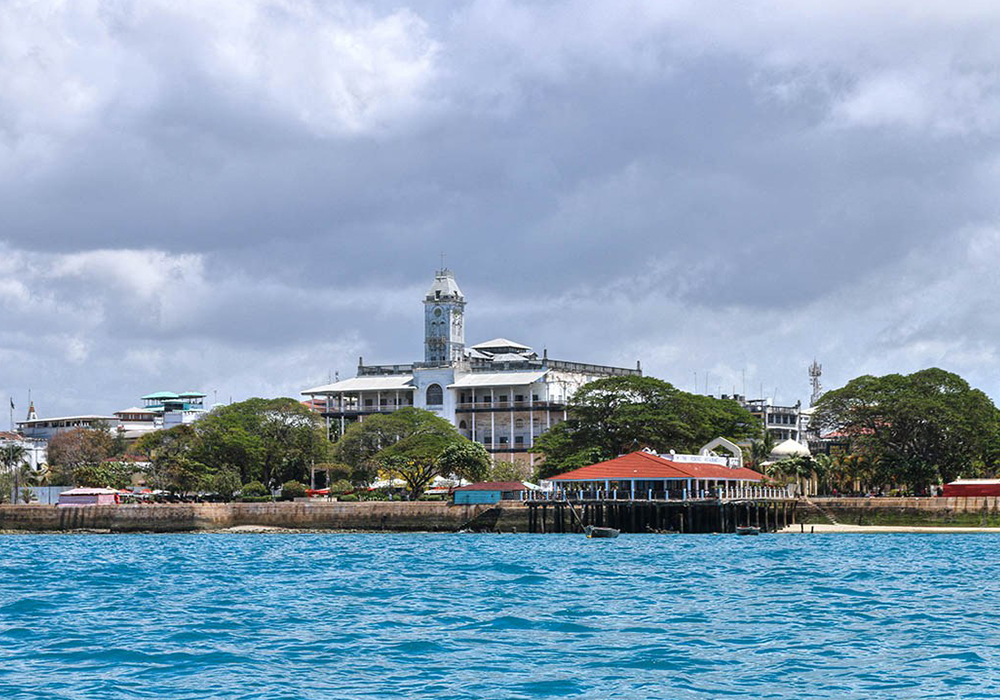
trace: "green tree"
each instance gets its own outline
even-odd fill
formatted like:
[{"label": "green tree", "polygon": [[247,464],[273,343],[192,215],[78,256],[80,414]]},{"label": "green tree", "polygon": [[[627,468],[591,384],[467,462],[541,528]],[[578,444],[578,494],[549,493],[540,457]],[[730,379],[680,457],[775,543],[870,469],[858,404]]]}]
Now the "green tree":
[{"label": "green tree", "polygon": [[207,416],[195,424],[198,440],[193,455],[200,462],[211,465],[230,465],[238,470],[243,482],[258,480],[267,485],[276,485],[289,480],[307,481],[311,464],[327,461],[330,453],[330,446],[319,416],[292,398],[265,399],[254,398],[246,401],[216,408]]},{"label": "green tree", "polygon": [[239,474],[235,469],[225,467],[216,471],[209,480],[209,488],[227,501],[232,500],[235,494],[239,492],[242,487]]},{"label": "green tree", "polygon": [[73,480],[76,485],[84,487],[98,487],[120,489],[128,486],[131,482],[131,477],[133,472],[132,465],[124,462],[107,461],[97,464],[82,464],[73,469]]},{"label": "green tree", "polygon": [[74,482],[72,475],[80,467],[95,467],[111,457],[114,450],[114,438],[107,429],[95,429],[77,428],[72,430],[58,433],[49,440],[47,451],[49,464],[55,467],[59,473],[56,478],[64,483]]},{"label": "green tree", "polygon": [[529,470],[524,464],[516,462],[499,460],[492,464],[490,469],[489,480],[503,482],[522,481],[530,474]]},{"label": "green tree", "polygon": [[917,491],[925,491],[930,484],[950,481],[980,465],[981,469],[994,473],[999,465],[996,447],[1000,442],[1000,412],[983,392],[972,388],[960,376],[932,367],[909,375],[863,376],[852,380],[842,388],[827,392],[818,402],[814,420],[822,428],[841,432],[850,438],[852,452],[864,457],[864,464],[871,470],[872,486],[908,486]]},{"label": "green tree", "polygon": [[410,497],[415,499],[425,490],[433,478],[448,468],[439,461],[449,445],[469,443],[451,423],[431,412],[414,408],[404,408],[394,412],[371,416],[348,427],[344,435],[336,445],[334,451],[337,459],[351,466],[355,473],[366,475],[366,483],[372,482],[380,470],[399,477],[406,482]]},{"label": "green tree", "polygon": [[769,458],[775,446],[774,436],[766,428],[762,428],[759,437],[751,442],[750,457],[747,461],[747,466],[754,468],[760,468]]},{"label": "green tree", "polygon": [[583,386],[568,403],[568,420],[559,424],[535,441],[534,451],[544,455],[544,464],[539,468],[538,476],[542,478],[645,447],[665,452],[669,450],[694,451],[715,437],[723,436],[735,440],[758,435],[759,421],[735,402],[686,393],[661,380],[650,377],[622,376],[600,379]]},{"label": "green tree", "polygon": [[195,457],[195,452],[198,446],[198,437],[193,424],[184,424],[165,430],[160,430],[143,436],[136,444],[136,449],[149,456],[151,464],[149,478],[154,487],[176,493],[188,493],[197,491],[208,486],[212,471],[202,462]]},{"label": "green tree", "polygon": [[491,466],[491,457],[483,445],[467,440],[460,442],[454,442],[446,447],[438,459],[438,465],[442,474],[447,475],[453,475],[471,482],[479,482],[490,478]]}]

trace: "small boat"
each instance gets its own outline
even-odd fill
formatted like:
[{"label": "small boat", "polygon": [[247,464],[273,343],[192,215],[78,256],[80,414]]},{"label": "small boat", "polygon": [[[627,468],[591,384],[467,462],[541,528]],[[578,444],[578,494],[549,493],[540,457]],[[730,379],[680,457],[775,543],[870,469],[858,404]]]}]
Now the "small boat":
[{"label": "small boat", "polygon": [[736,529],[736,534],[741,535],[758,535],[762,532],[759,527],[751,526],[738,526]]},{"label": "small boat", "polygon": [[618,529],[588,525],[584,528],[584,532],[588,538],[615,538],[621,533]]}]

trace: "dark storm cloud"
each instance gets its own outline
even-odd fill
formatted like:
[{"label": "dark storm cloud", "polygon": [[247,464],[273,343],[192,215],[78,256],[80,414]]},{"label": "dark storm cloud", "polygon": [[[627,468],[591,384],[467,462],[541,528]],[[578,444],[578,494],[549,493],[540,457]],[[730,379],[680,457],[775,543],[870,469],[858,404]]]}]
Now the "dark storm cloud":
[{"label": "dark storm cloud", "polygon": [[[862,371],[912,370],[928,363],[951,363],[998,395],[992,355],[985,350],[979,293],[998,287],[992,267],[968,262],[999,257],[991,231],[997,219],[996,12],[973,2],[914,15],[902,3],[874,12],[859,5],[818,8],[752,3],[736,8],[705,3],[519,3],[490,0],[459,6],[302,2],[190,4],[80,2],[8,7],[0,27],[0,224],[0,321],[0,353],[12,391],[32,385],[65,410],[110,410],[153,387],[212,385],[227,394],[290,393],[354,366],[358,353],[373,361],[407,361],[421,355],[420,297],[443,250],[469,298],[469,340],[510,335],[566,358],[629,364],[643,356],[647,370],[685,386],[694,371],[716,375],[728,392],[745,371],[789,401],[805,395],[804,365],[818,354],[839,382]],[[81,405],[66,382],[106,391],[108,406]]]}]

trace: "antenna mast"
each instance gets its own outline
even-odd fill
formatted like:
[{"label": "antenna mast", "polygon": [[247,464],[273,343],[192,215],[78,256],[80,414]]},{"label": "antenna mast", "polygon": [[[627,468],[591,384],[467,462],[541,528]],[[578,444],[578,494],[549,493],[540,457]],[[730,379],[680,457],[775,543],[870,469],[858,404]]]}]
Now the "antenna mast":
[{"label": "antenna mast", "polygon": [[822,372],[822,367],[815,359],[808,369],[810,380],[811,389],[810,406],[814,406],[817,402],[822,394],[822,385],[820,379]]}]

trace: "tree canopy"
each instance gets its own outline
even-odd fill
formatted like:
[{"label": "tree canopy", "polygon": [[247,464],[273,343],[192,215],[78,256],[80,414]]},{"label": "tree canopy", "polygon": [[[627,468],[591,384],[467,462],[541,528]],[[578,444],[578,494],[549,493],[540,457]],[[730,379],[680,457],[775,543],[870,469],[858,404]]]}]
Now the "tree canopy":
[{"label": "tree canopy", "polygon": [[718,436],[735,440],[758,435],[760,430],[758,420],[734,401],[686,393],[666,382],[652,377],[622,376],[599,379],[585,385],[573,396],[567,408],[568,418],[537,439],[534,450],[545,456],[538,476],[545,477],[646,447],[661,451],[693,451]]},{"label": "tree canopy", "polygon": [[906,484],[919,491],[933,483],[948,482],[960,476],[995,473],[1000,462],[1000,412],[982,391],[972,388],[958,375],[932,367],[909,375],[862,376],[850,381],[846,386],[825,393],[819,401],[812,421],[822,429],[840,432],[851,440],[851,452],[863,457],[873,472],[870,477],[875,484]]},{"label": "tree canopy", "polygon": [[420,409],[407,407],[391,413],[374,415],[349,426],[334,448],[336,458],[351,466],[357,480],[369,483],[375,480],[380,470],[405,480],[411,498],[416,498],[425,490],[435,476],[454,473],[465,478],[474,477],[484,471],[482,461],[485,450],[463,437],[451,423],[431,412]]},{"label": "tree canopy", "polygon": [[242,484],[257,481],[272,487],[291,480],[307,481],[310,465],[328,460],[330,449],[320,417],[292,398],[254,399],[219,407],[195,423],[147,434],[138,441],[136,450],[150,456],[153,466],[153,480],[160,488],[182,492],[211,488],[228,493],[238,489],[237,480]]}]

